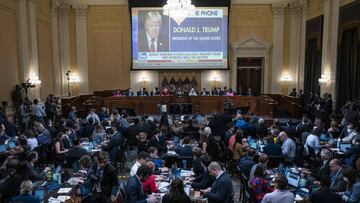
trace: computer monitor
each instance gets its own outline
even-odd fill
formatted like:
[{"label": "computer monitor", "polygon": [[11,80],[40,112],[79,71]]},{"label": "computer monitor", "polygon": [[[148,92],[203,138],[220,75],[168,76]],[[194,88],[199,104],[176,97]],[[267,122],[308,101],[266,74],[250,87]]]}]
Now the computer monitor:
[{"label": "computer monitor", "polygon": [[251,148],[257,149],[257,143],[256,142],[252,142],[251,144]]},{"label": "computer monitor", "polygon": [[349,143],[341,143],[339,146],[339,151],[344,152],[349,151],[350,150],[352,145]]},{"label": "computer monitor", "polygon": [[35,191],[35,195],[34,196],[42,201],[44,200],[45,192],[45,191],[40,189]]},{"label": "computer monitor", "polygon": [[0,153],[6,152],[6,145],[0,145]]},{"label": "computer monitor", "polygon": [[299,186],[300,179],[300,175],[297,173],[291,172],[293,171],[288,171],[286,175],[287,181],[288,179],[288,184],[296,188]]}]

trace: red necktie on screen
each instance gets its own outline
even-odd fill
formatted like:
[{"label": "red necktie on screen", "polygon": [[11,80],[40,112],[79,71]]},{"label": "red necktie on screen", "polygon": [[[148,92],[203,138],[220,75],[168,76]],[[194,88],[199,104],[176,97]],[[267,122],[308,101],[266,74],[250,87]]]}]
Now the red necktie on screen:
[{"label": "red necktie on screen", "polygon": [[155,52],[155,44],[154,43],[155,39],[151,39],[150,48],[149,47],[149,52]]}]

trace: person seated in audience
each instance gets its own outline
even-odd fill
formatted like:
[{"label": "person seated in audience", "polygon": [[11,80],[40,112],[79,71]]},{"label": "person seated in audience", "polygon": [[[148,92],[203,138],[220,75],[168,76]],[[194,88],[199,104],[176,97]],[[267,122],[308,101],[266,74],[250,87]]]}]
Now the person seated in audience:
[{"label": "person seated in audience", "polygon": [[47,144],[45,143],[50,143],[51,141],[51,135],[49,131],[44,127],[42,123],[36,122],[36,124],[34,124],[34,128],[36,131],[38,135],[37,136],[38,145]]},{"label": "person seated in audience", "polygon": [[156,87],[150,92],[150,96],[160,96],[160,92],[158,87]]},{"label": "person seated in audience", "polygon": [[157,193],[158,191],[158,189],[155,182],[156,178],[154,174],[155,166],[154,162],[150,161],[149,160],[146,164],[151,170],[151,172],[146,180],[142,180],[143,192],[144,190],[145,195],[151,195],[153,193]]},{"label": "person seated in audience", "polygon": [[296,97],[297,93],[296,88],[294,88],[293,87],[292,92],[290,92],[289,96],[294,97]]},{"label": "person seated in audience", "polygon": [[259,118],[256,126],[255,127],[256,137],[261,138],[265,138],[267,134],[267,128],[265,124],[265,120],[263,118]]},{"label": "person seated in audience", "polygon": [[337,203],[341,203],[343,202],[340,196],[334,192],[330,190],[331,180],[329,176],[321,176],[320,179],[320,188],[316,192],[312,193],[310,199],[312,203],[321,203],[326,202]]},{"label": "person seated in audience", "polygon": [[5,129],[5,128],[4,124],[1,124],[0,127],[0,144],[4,144],[6,141],[7,140],[11,138],[6,134]]},{"label": "person seated in audience", "polygon": [[32,195],[33,189],[33,185],[31,181],[30,180],[26,180],[22,182],[20,186],[20,195],[13,198],[12,198],[11,202],[14,203],[38,203],[42,202],[36,197]]},{"label": "person seated in audience", "polygon": [[272,125],[268,128],[268,132],[270,132],[270,134],[275,135],[277,131],[278,133],[280,130],[280,124],[279,120],[275,118],[273,121]]},{"label": "person seated in audience", "polygon": [[243,135],[241,130],[237,130],[237,132],[235,136],[235,142],[231,150],[233,155],[232,159],[233,161],[238,163],[247,153],[246,152],[247,146],[245,145],[243,145],[243,141],[241,141],[245,138],[242,138],[242,134]]},{"label": "person seated in audience", "polygon": [[340,130],[338,124],[336,120],[332,120],[330,123],[330,127],[327,131],[327,132],[331,138],[332,137],[333,139],[337,139],[340,135]]},{"label": "person seated in audience", "polygon": [[189,137],[190,135],[192,139],[197,139],[198,141],[198,137],[199,138],[197,133],[198,133],[199,129],[200,128],[193,126],[194,121],[191,119],[190,118],[187,122],[188,125],[184,127],[183,128],[183,132],[186,133],[190,134]]},{"label": "person seated in audience", "polygon": [[231,178],[230,177],[227,173],[223,171],[219,163],[215,162],[211,162],[208,167],[209,173],[210,175],[215,177],[216,179],[213,184],[211,188],[208,188],[200,191],[204,194],[205,199],[206,198],[207,198],[209,203],[216,203],[218,202],[229,203],[233,202],[233,198],[234,192]]},{"label": "person seated in audience", "polygon": [[344,170],[342,166],[341,160],[337,159],[332,159],[329,164],[330,170],[331,185],[330,188],[333,192],[344,192],[346,189],[346,182],[344,181],[343,174],[343,170]]},{"label": "person seated in audience", "polygon": [[319,137],[321,133],[320,129],[318,128],[314,128],[311,134],[307,137],[305,142],[304,149],[305,153],[309,156],[315,158],[315,157],[319,152],[321,148]]},{"label": "person seated in audience", "polygon": [[247,155],[245,157],[241,158],[239,164],[239,168],[243,174],[247,176],[248,178],[250,175],[250,171],[252,167],[252,166],[256,164],[253,159],[254,159],[256,152],[256,150],[252,148],[249,148],[247,151]]},{"label": "person seated in audience", "polygon": [[106,137],[106,133],[103,126],[101,124],[97,124],[99,125],[96,125],[95,130],[93,132],[92,136],[92,140],[96,142],[98,144],[99,144],[103,141],[104,141]]},{"label": "person seated in audience", "polygon": [[99,125],[100,123],[101,122],[105,119],[108,119],[108,112],[107,114],[108,111],[106,107],[102,107],[100,112],[98,116],[99,118],[100,122],[99,121]]},{"label": "person seated in audience", "polygon": [[71,135],[71,131],[69,127],[65,127],[66,130],[63,134],[62,132],[61,139],[65,149],[69,149],[74,145],[73,141],[75,140],[73,140],[68,136]]},{"label": "person seated in audience", "polygon": [[148,91],[147,92],[145,87],[144,87],[140,88],[141,89],[137,92],[137,96],[149,96]]},{"label": "person seated in audience", "polygon": [[272,135],[268,135],[266,138],[266,143],[267,143],[263,148],[263,153],[267,154],[269,156],[282,156],[282,152],[281,145],[274,143],[274,139]]},{"label": "person seated in audience", "polygon": [[132,167],[130,172],[130,176],[134,176],[137,172],[138,168],[142,165],[146,164],[147,160],[149,156],[145,151],[143,151],[139,153],[137,159],[135,163]]},{"label": "person seated in audience", "polygon": [[74,146],[70,149],[69,150],[67,154],[65,155],[68,157],[76,158],[80,158],[84,156],[84,155],[88,155],[88,152],[81,146],[81,142],[80,139],[78,139],[74,141]]},{"label": "person seated in audience", "polygon": [[34,166],[34,164],[38,161],[39,157],[38,158],[38,153],[34,151],[31,151],[27,156],[26,161],[28,178],[32,181],[34,182],[43,180],[46,178],[47,172],[51,170],[51,168],[47,167],[41,172],[39,173],[37,169]]},{"label": "person seated in audience", "polygon": [[180,146],[175,149],[175,152],[181,156],[193,156],[192,150],[192,146],[190,144],[191,140],[190,137],[185,137],[182,141],[181,146]]},{"label": "person seated in audience", "polygon": [[152,146],[150,148],[149,146],[148,152],[150,161],[151,161],[155,164],[155,168],[154,173],[157,174],[162,171],[161,170],[160,168],[161,168],[163,163],[161,159],[158,156],[158,149],[156,147]]},{"label": "person seated in audience", "polygon": [[256,201],[259,203],[261,202],[265,194],[273,191],[271,187],[270,183],[271,182],[266,179],[266,167],[262,165],[257,165],[256,169],[255,170],[253,179],[252,179],[249,181],[250,187],[255,196]]},{"label": "person seated in audience", "polygon": [[75,106],[73,106],[72,105],[71,110],[68,115],[68,119],[71,121],[75,121],[78,117],[77,115],[77,111]]},{"label": "person seated in audience", "polygon": [[209,164],[212,162],[212,158],[210,156],[206,155],[202,155],[200,159],[201,159],[201,165],[204,169],[205,170],[203,174],[197,177],[193,178],[187,178],[185,179],[185,183],[191,183],[192,188],[199,190],[200,189],[205,189],[211,187],[215,179],[215,177],[211,176],[208,169]]},{"label": "person seated in audience", "polygon": [[197,96],[197,92],[196,92],[195,88],[191,88],[190,93],[189,91],[189,96]]},{"label": "person seated in audience", "polygon": [[53,147],[54,157],[56,161],[64,161],[65,155],[68,151],[69,150],[65,148],[64,145],[62,138],[62,136],[65,134],[60,132],[57,135],[54,139],[53,143]]},{"label": "person seated in audience", "polygon": [[291,192],[287,190],[288,181],[287,180],[285,176],[281,174],[277,174],[275,178],[275,189],[273,192],[265,194],[263,198],[262,203],[294,203],[294,194]]},{"label": "person seated in audience", "polygon": [[219,146],[217,142],[212,134],[212,131],[210,127],[205,127],[204,129],[204,133],[207,138],[206,144],[205,146],[205,150],[207,154],[211,156],[213,160],[217,160],[219,152]]},{"label": "person seated in audience", "polygon": [[93,108],[91,108],[88,115],[87,115],[86,119],[88,122],[90,118],[92,118],[93,122],[94,123],[90,123],[89,121],[90,124],[100,124],[100,120],[97,114],[96,113],[95,109]]},{"label": "person seated in audience", "polygon": [[125,138],[121,133],[117,131],[117,127],[116,126],[112,126],[112,128],[111,128],[113,132],[111,135],[111,138],[107,145],[102,145],[102,149],[109,152],[110,158],[110,160],[116,163],[119,155],[119,150],[122,150]]},{"label": "person seated in audience", "polygon": [[321,163],[320,167],[316,172],[313,176],[318,179],[323,176],[330,176],[330,169],[329,165],[330,161],[332,158],[332,152],[327,148],[323,148],[320,153]]},{"label": "person seated in audience", "polygon": [[261,165],[265,167],[265,169],[267,168],[267,164],[269,160],[268,156],[266,154],[262,153],[259,154],[258,163],[254,165],[253,165],[250,171],[249,181],[251,181],[253,179],[255,171],[257,167],[257,166]]},{"label": "person seated in audience", "polygon": [[291,166],[295,158],[296,152],[296,145],[294,141],[290,138],[288,136],[286,132],[282,131],[281,133],[280,131],[278,138],[282,143],[282,152],[283,156],[285,156],[284,160],[285,164],[290,164]]},{"label": "person seated in audience", "polygon": [[31,148],[27,143],[27,139],[25,135],[20,135],[18,140],[19,144],[20,151],[24,154],[27,154],[31,149]]},{"label": "person seated in audience", "polygon": [[295,129],[295,132],[300,135],[305,131],[305,129],[309,128],[309,126],[311,130],[312,126],[312,123],[309,117],[305,114],[304,114],[302,118],[302,121],[299,123],[298,124]]},{"label": "person seated in audience", "polygon": [[147,138],[147,134],[144,132],[140,132],[137,137],[138,141],[137,146],[138,152],[145,151],[147,151],[148,147],[148,143],[149,145]]},{"label": "person seated in audience", "polygon": [[230,87],[228,91],[226,91],[225,96],[234,96],[234,91],[233,93],[232,87],[231,89]]},{"label": "person seated in audience", "polygon": [[344,194],[342,195],[342,199],[343,199],[345,203],[356,203],[360,202],[360,181],[357,181],[358,174],[356,170],[352,168],[345,168],[343,172],[343,179],[346,183],[346,190]]},{"label": "person seated in audience", "polygon": [[156,197],[153,195],[147,197],[144,192],[143,187],[141,182],[147,180],[150,175],[151,175],[151,171],[150,167],[144,164],[140,166],[137,170],[137,172],[128,179],[125,190],[125,202],[128,203],[156,203]]},{"label": "person seated in audience", "polygon": [[31,149],[32,150],[38,146],[38,142],[36,138],[35,137],[35,133],[31,130],[27,130],[25,133],[25,134],[27,138],[27,145],[29,145]]},{"label": "person seated in audience", "polygon": [[180,135],[181,132],[182,134],[183,130],[183,129],[180,121],[176,120],[175,121],[171,128],[171,133],[174,137],[175,136],[179,137]]},{"label": "person seated in audience", "polygon": [[148,147],[149,146],[153,146],[157,148],[160,155],[164,153],[166,153],[167,150],[166,135],[165,133],[162,133],[157,129],[156,128],[154,136],[150,139]]},{"label": "person seated in audience", "polygon": [[346,166],[353,167],[355,166],[355,162],[357,161],[360,156],[360,137],[359,137],[355,139],[355,145],[351,147],[351,149],[345,152],[345,156],[344,163]]},{"label": "person seated in audience", "polygon": [[169,88],[164,88],[161,93],[161,96],[169,96],[170,94],[169,90],[167,89]]},{"label": "person seated in audience", "polygon": [[25,178],[20,175],[20,163],[19,159],[15,157],[12,157],[8,159],[7,158],[5,166],[6,176],[0,182],[0,188],[1,200],[4,202],[10,202],[11,199],[16,196],[20,194],[20,190],[19,192],[21,182]]},{"label": "person seated in audience", "polygon": [[[228,148],[229,150],[233,150],[235,142],[236,142],[236,136],[241,137],[243,137],[243,133],[241,129],[237,129],[235,133],[236,134],[231,135],[231,136],[228,141]],[[240,143],[242,144],[243,143],[242,139]],[[246,141],[247,143],[247,140],[248,139],[244,138]]]},{"label": "person seated in audience", "polygon": [[348,123],[347,129],[347,133],[348,133],[346,137],[342,138],[342,140],[340,141],[347,143],[351,143],[356,140],[355,139],[359,137],[357,130],[357,126],[355,124],[351,123],[349,125]]},{"label": "person seated in audience", "polygon": [[162,200],[162,203],[191,203],[191,201],[189,197],[185,192],[184,190],[184,186],[182,180],[178,178],[176,178],[171,182],[169,192],[166,194],[165,195]]},{"label": "person seated in audience", "polygon": [[205,169],[201,162],[202,151],[201,148],[197,147],[193,147],[192,150],[194,156],[193,165],[193,171],[195,175],[195,177],[199,177],[204,174],[205,170]]},{"label": "person seated in audience", "polygon": [[117,195],[119,182],[118,181],[118,176],[117,171],[115,167],[109,163],[109,157],[107,152],[101,151],[96,154],[96,162],[89,171],[89,175],[88,176],[91,183],[94,186],[92,190],[92,194],[89,200],[91,202],[106,202],[115,201]]}]

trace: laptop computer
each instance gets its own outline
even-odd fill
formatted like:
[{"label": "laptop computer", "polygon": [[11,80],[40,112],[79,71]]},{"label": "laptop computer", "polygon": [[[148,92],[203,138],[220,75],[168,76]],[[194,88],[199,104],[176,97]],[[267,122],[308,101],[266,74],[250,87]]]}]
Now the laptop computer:
[{"label": "laptop computer", "polygon": [[352,145],[349,143],[341,143],[339,146],[339,151],[344,152],[349,151],[350,150]]},{"label": "laptop computer", "polygon": [[291,171],[287,171],[286,177],[288,181],[288,184],[294,188],[298,188],[300,180],[300,175],[297,173],[295,173]]},{"label": "laptop computer", "polygon": [[0,145],[0,153],[2,153],[6,152],[6,145]]}]

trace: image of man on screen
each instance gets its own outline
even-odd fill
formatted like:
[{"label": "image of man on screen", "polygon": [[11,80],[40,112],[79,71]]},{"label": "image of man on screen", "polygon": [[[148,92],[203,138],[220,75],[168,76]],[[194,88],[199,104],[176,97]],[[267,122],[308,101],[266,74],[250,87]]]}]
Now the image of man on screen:
[{"label": "image of man on screen", "polygon": [[169,50],[168,41],[168,37],[160,32],[161,31],[162,23],[162,16],[159,11],[148,11],[145,16],[144,25],[145,29],[144,30],[139,32],[139,34],[138,38],[139,44],[138,51],[141,52],[166,52]]}]

